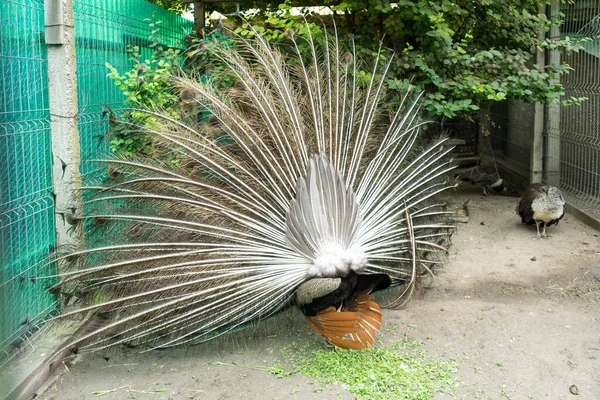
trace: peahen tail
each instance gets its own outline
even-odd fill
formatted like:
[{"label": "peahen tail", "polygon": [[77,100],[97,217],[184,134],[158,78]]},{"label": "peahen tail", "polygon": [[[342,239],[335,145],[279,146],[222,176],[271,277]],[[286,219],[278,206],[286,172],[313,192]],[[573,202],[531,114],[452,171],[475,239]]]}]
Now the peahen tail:
[{"label": "peahen tail", "polygon": [[[71,314],[96,313],[109,316],[108,322],[77,341],[80,350],[95,350],[119,344],[144,345],[157,348],[207,340],[249,322],[272,315],[293,302],[298,288],[308,282],[331,278],[340,282],[359,275],[380,274],[386,283],[351,292],[324,311],[355,314],[324,316],[321,310],[310,323],[339,320],[353,326],[348,347],[364,347],[379,328],[381,313],[368,294],[389,285],[402,285],[396,305],[409,298],[420,278],[440,262],[436,254],[446,251],[441,244],[450,229],[436,195],[448,188],[443,178],[452,167],[449,157],[450,149],[442,140],[421,146],[418,96],[407,92],[397,113],[390,114],[384,107],[386,100],[385,81],[392,58],[382,58],[381,51],[367,64],[358,60],[352,36],[344,42],[335,33],[317,45],[308,31],[308,39],[298,39],[291,33],[286,51],[275,48],[256,32],[252,40],[232,33],[226,46],[208,42],[204,51],[224,65],[236,84],[226,88],[211,79],[202,81],[186,75],[175,78],[185,111],[179,119],[158,110],[147,110],[146,134],[161,155],[98,160],[108,165],[108,178],[103,184],[86,188],[89,196],[85,206],[84,223],[110,242],[69,255],[79,260],[79,268],[63,273],[56,288],[84,299],[84,306]],[[337,345],[345,340],[340,327],[327,337]],[[359,79],[366,65],[370,66],[370,79]]]}]

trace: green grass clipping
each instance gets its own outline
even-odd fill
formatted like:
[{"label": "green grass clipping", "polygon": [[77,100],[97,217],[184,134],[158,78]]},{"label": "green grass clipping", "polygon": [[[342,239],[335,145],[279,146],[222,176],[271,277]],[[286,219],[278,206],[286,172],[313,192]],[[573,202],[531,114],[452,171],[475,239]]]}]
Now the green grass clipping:
[{"label": "green grass clipping", "polygon": [[296,365],[296,371],[310,377],[318,384],[340,384],[358,399],[379,399],[424,400],[432,399],[436,392],[451,393],[457,384],[451,376],[458,369],[454,359],[433,361],[428,359],[426,352],[419,350],[420,342],[393,341],[389,346],[376,347],[366,350],[324,349],[310,350],[294,342],[284,353],[288,361]]}]

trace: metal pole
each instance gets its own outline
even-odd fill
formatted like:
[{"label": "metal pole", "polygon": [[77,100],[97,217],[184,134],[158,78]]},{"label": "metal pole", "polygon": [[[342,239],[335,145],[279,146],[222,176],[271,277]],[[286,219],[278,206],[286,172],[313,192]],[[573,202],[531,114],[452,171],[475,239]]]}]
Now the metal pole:
[{"label": "metal pole", "polygon": [[[558,187],[560,183],[560,164],[561,142],[561,133],[560,129],[561,109],[560,103],[556,102],[552,102],[547,104],[547,136],[546,149],[544,157],[544,169],[547,183]],[[560,52],[556,50],[550,50],[549,55],[549,64],[553,66],[557,66],[561,64],[560,56]],[[560,11],[560,4],[559,0],[552,0],[550,6],[550,16],[555,17],[559,15]],[[551,26],[549,34],[550,39],[558,39],[560,35],[559,26]],[[558,78],[552,83],[558,83]]]},{"label": "metal pole", "polygon": [[49,94],[49,104],[51,120],[50,124],[53,160],[53,188],[55,199],[56,227],[58,248],[77,249],[83,244],[82,228],[76,229],[77,219],[73,216],[81,215],[82,201],[80,190],[81,186],[80,161],[80,145],[78,127],[78,105],[76,81],[76,69],[74,19],[72,0],[44,0],[45,18],[45,39],[47,46]]},{"label": "metal pole", "polygon": [[[530,158],[530,172],[529,177],[530,183],[538,183],[542,182],[543,174],[543,163],[544,149],[543,145],[544,121],[544,104],[535,103],[534,108],[533,135]],[[536,63],[539,68],[543,70],[545,67],[545,51],[538,47],[536,50]],[[539,14],[545,15],[545,3],[539,7]],[[545,38],[543,33],[541,31],[539,39],[542,40]]]}]

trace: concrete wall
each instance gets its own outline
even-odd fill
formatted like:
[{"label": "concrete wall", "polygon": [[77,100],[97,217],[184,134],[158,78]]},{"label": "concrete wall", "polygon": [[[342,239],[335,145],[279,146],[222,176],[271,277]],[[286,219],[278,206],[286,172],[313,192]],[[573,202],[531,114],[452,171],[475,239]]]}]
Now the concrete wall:
[{"label": "concrete wall", "polygon": [[497,159],[502,160],[512,168],[515,172],[524,177],[529,177],[530,171],[530,160],[533,141],[533,136],[535,117],[535,105],[526,103],[519,100],[510,100],[506,102],[495,104],[490,107],[491,123],[490,131],[493,151]]}]

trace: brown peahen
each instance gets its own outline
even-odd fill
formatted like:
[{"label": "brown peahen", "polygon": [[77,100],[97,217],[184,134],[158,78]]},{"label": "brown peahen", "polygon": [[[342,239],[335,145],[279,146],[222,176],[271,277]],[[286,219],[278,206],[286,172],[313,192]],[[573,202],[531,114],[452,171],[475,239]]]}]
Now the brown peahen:
[{"label": "brown peahen", "polygon": [[[78,259],[78,267],[61,275],[61,283],[53,289],[82,299],[84,306],[62,316],[91,313],[103,315],[108,321],[72,344],[80,350],[95,350],[121,344],[159,348],[207,340],[235,328],[272,315],[293,303],[301,309],[310,327],[338,347],[361,348],[371,346],[382,321],[380,308],[370,294],[394,286],[400,287],[391,307],[405,303],[423,276],[429,275],[445,250],[442,244],[451,229],[437,195],[449,187],[443,178],[453,167],[443,139],[425,145],[418,134],[424,122],[419,118],[419,94],[406,93],[396,114],[386,111],[386,79],[393,58],[384,59],[380,52],[368,63],[358,59],[352,37],[343,41],[335,33],[317,45],[309,33],[307,39],[299,39],[290,30],[285,50],[271,46],[257,31],[252,39],[230,33],[226,47],[212,40],[201,49],[221,63],[236,83],[228,87],[189,76],[174,77],[182,102],[180,119],[156,109],[144,111],[150,120],[145,133],[162,156],[126,156],[98,161],[107,165],[109,177],[104,184],[89,187],[83,222],[110,243],[69,254],[68,260]],[[368,80],[360,77],[364,70],[371,71]]]},{"label": "brown peahen", "polygon": [[476,166],[455,175],[455,178],[460,181],[469,183],[473,185],[480,186],[483,188],[483,195],[488,196],[488,189],[497,194],[506,193],[507,190],[504,181],[500,176],[498,172],[491,172],[483,170],[480,166]]},{"label": "brown peahen", "polygon": [[[557,225],[564,215],[564,208],[565,202],[559,189],[553,186],[541,183],[536,183],[529,186],[524,192],[517,205],[516,209],[517,213],[521,218],[522,223],[531,225],[535,223],[537,230],[537,237],[546,237],[546,226]],[[542,224],[543,230],[541,236],[539,228]]]}]

